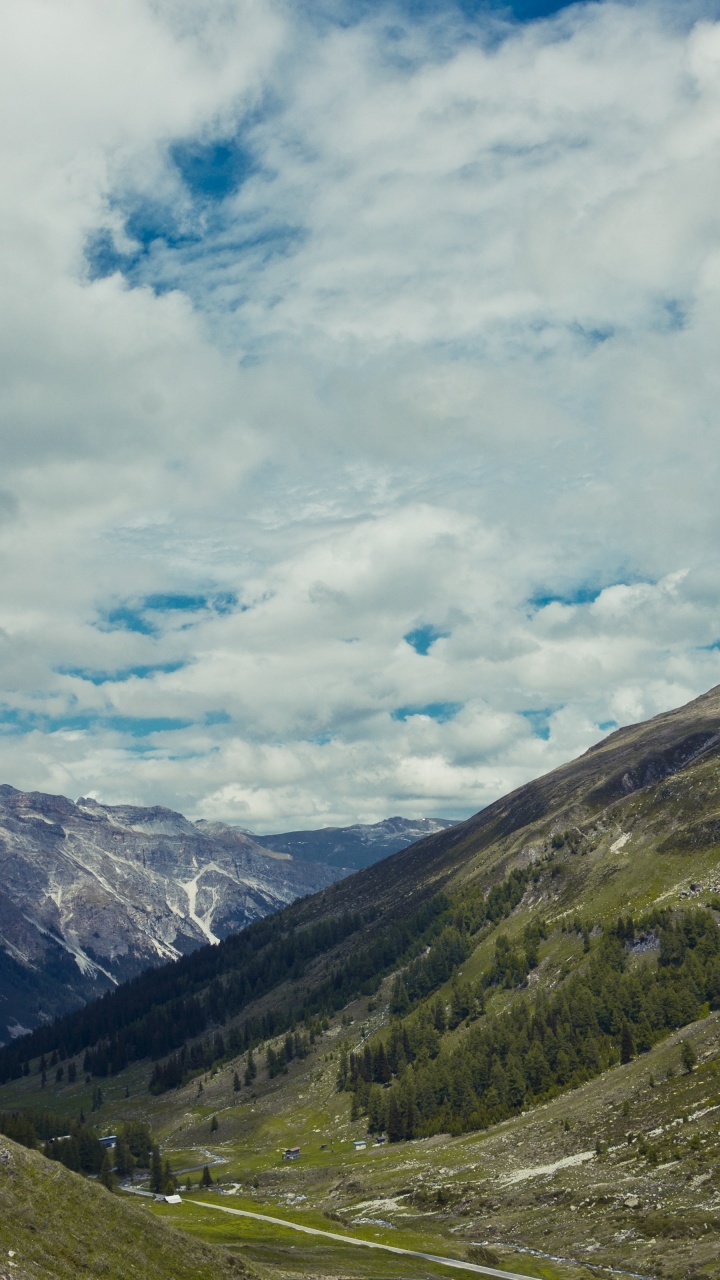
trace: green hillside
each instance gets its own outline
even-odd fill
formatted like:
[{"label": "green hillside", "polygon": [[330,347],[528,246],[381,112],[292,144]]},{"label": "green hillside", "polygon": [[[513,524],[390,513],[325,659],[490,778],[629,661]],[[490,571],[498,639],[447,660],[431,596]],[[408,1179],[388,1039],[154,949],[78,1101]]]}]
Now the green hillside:
[{"label": "green hillside", "polygon": [[[720,977],[720,688],[677,711],[620,731],[574,762],[520,789],[459,826],[429,838],[226,940],[126,985],[124,989],[0,1052],[0,1112],[44,1107],[75,1121],[81,1109],[103,1129],[131,1119],[149,1120],[175,1170],[191,1169],[193,1198],[216,1194],[198,1190],[199,1169],[207,1162],[233,1194],[222,1201],[318,1223],[456,1258],[496,1256],[503,1266],[537,1275],[580,1275],[592,1264],[655,1277],[720,1276],[719,1026]],[[206,1210],[183,1204],[176,1221],[192,1233],[231,1245],[253,1267],[269,1274],[308,1274],[292,1240]],[[314,1245],[312,1275],[410,1275],[398,1260],[349,1259],[328,1242]],[[300,1145],[300,1162],[282,1162],[282,1148]],[[369,1135],[364,1152],[351,1142]]]},{"label": "green hillside", "polygon": [[20,1280],[75,1280],[79,1277],[105,1277],[109,1280],[129,1280],[132,1276],[148,1280],[223,1280],[244,1275],[241,1261],[227,1253],[196,1242],[156,1219],[137,1204],[109,1193],[103,1186],[85,1179],[5,1138],[0,1141],[0,1275],[11,1275]]}]

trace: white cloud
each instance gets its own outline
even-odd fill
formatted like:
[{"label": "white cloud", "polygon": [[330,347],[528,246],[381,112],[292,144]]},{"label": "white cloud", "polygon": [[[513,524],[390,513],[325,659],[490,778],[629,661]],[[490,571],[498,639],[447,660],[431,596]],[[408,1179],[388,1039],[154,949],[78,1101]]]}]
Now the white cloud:
[{"label": "white cloud", "polygon": [[[449,13],[428,19],[379,12],[355,23],[314,26],[297,11],[246,2],[95,5],[87,0],[11,0],[0,18],[0,212],[1,634],[0,776],[14,785],[172,805],[266,830],[414,813],[468,814],[505,790],[583,750],[611,723],[635,720],[683,701],[719,680],[717,420],[719,27],[707,17],[683,28],[660,4],[578,6],[528,27],[468,31]],[[245,180],[221,201],[189,187],[173,158],[236,139]],[[122,271],[94,279],[84,253],[99,237]],[[424,626],[439,636],[423,655],[403,638]],[[204,597],[208,605],[165,609],[158,597]]]}]

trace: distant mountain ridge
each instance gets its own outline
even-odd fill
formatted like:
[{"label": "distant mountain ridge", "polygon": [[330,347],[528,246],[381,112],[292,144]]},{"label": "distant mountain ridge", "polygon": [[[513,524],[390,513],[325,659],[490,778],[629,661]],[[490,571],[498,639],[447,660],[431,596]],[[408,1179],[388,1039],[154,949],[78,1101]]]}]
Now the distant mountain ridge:
[{"label": "distant mountain ridge", "polygon": [[0,1044],[45,1020],[74,1008],[144,970],[230,936],[247,924],[334,883],[353,870],[448,824],[431,819],[391,819],[371,826],[285,834],[271,847],[236,826],[204,820],[192,822],[179,813],[159,806],[105,805],[84,796],[75,803],[65,797],[23,791],[0,785]]},{"label": "distant mountain ridge", "polygon": [[317,830],[288,832],[274,835],[252,837],[269,850],[289,854],[295,858],[324,863],[331,866],[362,869],[424,838],[458,825],[455,821],[434,818],[408,819],[396,816],[370,825],[357,824],[342,828],[330,827]]},{"label": "distant mountain ridge", "polygon": [[248,835],[221,824],[194,824],[178,813],[161,807],[107,806],[83,797],[76,804],[65,797],[23,792],[0,785],[0,1042],[54,1015],[77,1006],[144,969],[216,941],[304,895],[331,884],[346,872],[265,849]]}]

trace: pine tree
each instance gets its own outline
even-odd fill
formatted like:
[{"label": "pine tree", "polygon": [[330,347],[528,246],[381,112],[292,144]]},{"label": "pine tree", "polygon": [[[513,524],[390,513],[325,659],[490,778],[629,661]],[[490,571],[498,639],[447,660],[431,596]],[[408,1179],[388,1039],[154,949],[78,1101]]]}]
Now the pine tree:
[{"label": "pine tree", "polygon": [[99,1180],[108,1191],[113,1191],[115,1186],[115,1179],[112,1170],[112,1163],[109,1150],[105,1150],[99,1174]]},{"label": "pine tree", "polygon": [[445,1005],[438,996],[432,1007],[433,1023],[435,1028],[439,1033],[443,1033],[446,1029],[447,1024],[446,1019]]},{"label": "pine tree", "polygon": [[688,1074],[692,1072],[697,1062],[697,1057],[694,1047],[691,1042],[684,1039],[681,1043],[681,1060],[684,1069]]},{"label": "pine tree", "polygon": [[368,1101],[368,1132],[377,1134],[382,1133],[385,1127],[385,1101],[384,1092],[377,1084],[371,1085]]},{"label": "pine tree", "polygon": [[241,1084],[239,1076],[237,1071],[235,1071],[233,1077],[233,1091],[237,1093],[241,1090]]},{"label": "pine tree", "polygon": [[348,1076],[349,1067],[347,1050],[343,1048],[340,1058],[340,1062],[336,1079],[336,1087],[338,1092],[343,1092],[346,1087]]},{"label": "pine tree", "polygon": [[132,1175],[135,1164],[135,1162],[127,1141],[123,1135],[118,1137],[115,1150],[115,1160],[117,1172],[120,1178],[126,1178]]},{"label": "pine tree", "polygon": [[621,1063],[627,1063],[631,1061],[634,1056],[635,1050],[634,1042],[631,1028],[629,1022],[624,1022],[621,1034]]},{"label": "pine tree", "polygon": [[404,981],[401,975],[397,975],[392,992],[390,1004],[390,1010],[393,1015],[402,1016],[410,1009],[410,1002],[407,989]]},{"label": "pine tree", "polygon": [[217,1131],[219,1126],[218,1123],[217,1116],[213,1114],[211,1121],[210,1128],[211,1134]]},{"label": "pine tree", "polygon": [[250,1086],[257,1075],[257,1068],[254,1059],[252,1048],[249,1048],[247,1056],[247,1062],[244,1077],[244,1079],[246,1086]]},{"label": "pine tree", "polygon": [[403,1122],[399,1107],[395,1088],[392,1089],[389,1096],[386,1112],[386,1123],[387,1135],[390,1142],[400,1141],[403,1136]]},{"label": "pine tree", "polygon": [[203,1168],[201,1178],[201,1187],[207,1189],[212,1185],[213,1181],[208,1167],[206,1164]]},{"label": "pine tree", "polygon": [[162,1189],[163,1172],[159,1148],[153,1144],[151,1157],[150,1176],[150,1190],[159,1195]]}]

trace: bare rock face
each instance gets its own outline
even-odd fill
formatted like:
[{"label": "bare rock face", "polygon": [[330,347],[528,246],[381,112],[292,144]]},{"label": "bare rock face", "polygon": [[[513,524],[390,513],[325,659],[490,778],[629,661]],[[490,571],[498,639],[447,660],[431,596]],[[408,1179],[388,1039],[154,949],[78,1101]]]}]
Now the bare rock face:
[{"label": "bare rock face", "polygon": [[346,869],[302,860],[266,849],[248,834],[219,823],[192,823],[178,813],[161,807],[105,806],[85,797],[74,803],[64,797],[24,792],[0,785],[0,1043],[82,1003],[143,970],[218,940],[305,894],[315,892],[347,874]]}]

